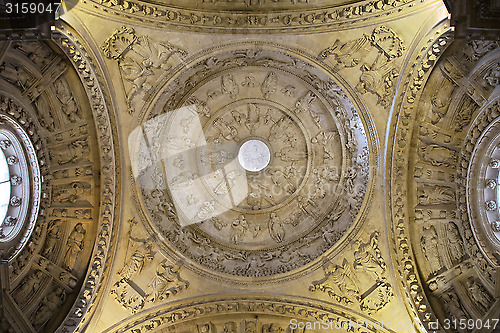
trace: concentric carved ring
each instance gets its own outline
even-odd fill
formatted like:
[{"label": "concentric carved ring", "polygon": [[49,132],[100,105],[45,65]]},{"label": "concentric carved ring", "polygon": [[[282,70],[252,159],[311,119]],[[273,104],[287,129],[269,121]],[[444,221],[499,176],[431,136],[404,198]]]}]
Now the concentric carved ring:
[{"label": "concentric carved ring", "polygon": [[[136,157],[132,166],[145,212],[154,231],[162,235],[166,249],[171,247],[196,263],[203,271],[249,277],[268,276],[287,272],[313,261],[336,243],[355,221],[367,190],[369,162],[367,138],[363,124],[354,105],[336,82],[327,74],[309,63],[281,51],[250,48],[218,52],[194,61],[165,85],[139,130],[132,132],[134,145],[130,149]],[[254,171],[241,161],[241,148],[247,142],[255,142],[254,152],[243,153],[257,166]]]}]

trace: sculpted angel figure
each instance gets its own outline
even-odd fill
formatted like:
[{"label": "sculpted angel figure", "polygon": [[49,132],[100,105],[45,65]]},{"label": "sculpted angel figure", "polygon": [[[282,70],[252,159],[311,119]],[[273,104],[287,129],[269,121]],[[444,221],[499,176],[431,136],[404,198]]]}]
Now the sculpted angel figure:
[{"label": "sculpted angel figure", "polygon": [[184,280],[180,277],[180,267],[178,266],[167,265],[165,262],[162,262],[156,272],[155,276],[149,285],[149,290],[147,294],[147,301],[154,302],[167,298],[171,295],[175,294],[181,290],[186,288],[189,286],[189,282]]}]

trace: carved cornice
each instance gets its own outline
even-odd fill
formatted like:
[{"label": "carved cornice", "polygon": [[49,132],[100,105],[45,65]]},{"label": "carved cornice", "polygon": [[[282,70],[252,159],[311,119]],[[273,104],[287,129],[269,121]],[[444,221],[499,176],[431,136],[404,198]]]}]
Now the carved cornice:
[{"label": "carved cornice", "polygon": [[393,149],[388,161],[387,178],[389,183],[388,200],[392,222],[390,228],[390,243],[394,244],[393,250],[395,254],[396,267],[399,274],[398,278],[405,302],[409,312],[415,323],[419,323],[423,326],[418,328],[422,332],[426,332],[425,324],[435,320],[430,304],[424,293],[423,286],[417,270],[417,265],[411,243],[411,228],[410,223],[411,209],[406,198],[408,194],[408,178],[410,143],[415,120],[415,104],[421,93],[426,81],[438,59],[450,43],[452,39],[448,22],[444,22],[433,29],[433,36],[425,36],[428,41],[415,61],[416,65],[406,76],[401,87],[401,92],[397,99],[396,108],[398,112],[394,115],[396,124],[394,124],[395,132],[393,138]]},{"label": "carved cornice", "polygon": [[116,241],[116,225],[118,221],[115,216],[117,207],[119,181],[116,176],[119,171],[118,142],[114,131],[115,127],[111,112],[111,104],[108,98],[109,94],[104,88],[102,76],[91,54],[87,50],[85,45],[78,40],[79,36],[68,27],[60,24],[57,28],[58,33],[53,39],[66,54],[80,77],[89,99],[97,131],[98,146],[100,153],[101,174],[99,218],[94,248],[83,285],[75,302],[64,322],[59,327],[58,332],[80,332],[87,323],[92,314],[91,308],[95,309],[95,305],[98,301],[102,293],[102,288],[106,285],[107,273],[111,264],[111,249]]},{"label": "carved cornice", "polygon": [[[333,5],[313,9],[291,10],[278,12],[260,11],[222,11],[217,8],[204,10],[186,9],[175,6],[152,4],[146,1],[102,0],[83,0],[80,8],[86,10],[94,12],[99,9],[103,12],[116,14],[136,22],[151,24],[158,26],[190,31],[258,33],[277,33],[299,31],[327,31],[344,29],[363,24],[369,19],[374,22],[380,19],[387,20],[388,15],[400,16],[423,7],[413,0],[362,1],[352,5]],[[436,2],[432,0],[427,0],[425,6]]]},{"label": "carved cornice", "polygon": [[[172,304],[167,304],[135,315],[103,332],[131,333],[154,332],[159,329],[208,317],[221,316],[234,314],[259,316],[257,315],[276,316],[282,318],[293,318],[300,321],[320,322],[324,321],[338,323],[344,322],[346,326],[351,322],[354,327],[345,331],[354,332],[394,332],[366,316],[362,315],[342,306],[328,303],[302,299],[290,296],[283,297],[269,296],[243,295],[245,296],[227,296],[205,297],[187,302],[179,302]],[[362,321],[366,324],[356,327],[356,320]]]}]

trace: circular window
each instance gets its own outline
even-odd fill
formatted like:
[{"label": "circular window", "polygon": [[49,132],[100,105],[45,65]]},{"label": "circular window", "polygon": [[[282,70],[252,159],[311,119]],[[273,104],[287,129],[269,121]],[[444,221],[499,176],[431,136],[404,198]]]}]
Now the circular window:
[{"label": "circular window", "polygon": [[500,117],[492,120],[489,125],[485,127],[475,143],[471,156],[467,187],[468,197],[469,216],[472,228],[481,248],[488,253],[493,253],[500,248],[500,190],[499,186],[500,180]]},{"label": "circular window", "polygon": [[16,121],[6,115],[0,114],[0,246],[5,249],[19,249],[23,246],[18,242],[26,241],[34,226],[38,212],[38,207],[40,199],[40,173],[35,151],[28,135]]}]

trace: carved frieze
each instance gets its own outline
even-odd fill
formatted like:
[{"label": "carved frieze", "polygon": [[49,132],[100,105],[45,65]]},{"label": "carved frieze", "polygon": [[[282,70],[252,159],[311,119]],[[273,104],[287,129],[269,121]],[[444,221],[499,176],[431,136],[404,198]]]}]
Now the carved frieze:
[{"label": "carved frieze", "polygon": [[[300,10],[294,9],[302,4],[307,5],[307,0],[288,1],[284,0],[277,1],[289,4],[276,7],[275,0],[244,0],[229,5],[231,9],[239,8],[239,10],[221,10],[221,6],[228,6],[227,0],[212,0],[206,1],[201,4],[205,9],[202,15],[196,10],[200,8],[200,3],[192,4],[183,8],[175,2],[175,6],[154,4],[146,2],[132,1],[123,2],[108,0],[92,0],[89,5],[94,6],[106,12],[112,12],[140,22],[150,22],[156,25],[165,25],[173,28],[185,30],[231,32],[239,31],[245,33],[249,31],[260,33],[274,33],[297,29],[319,31],[336,29],[355,24],[362,24],[368,18],[374,19],[391,14],[398,15],[403,11],[412,11],[415,4],[412,0],[367,1],[359,4],[330,5],[318,10],[304,8]],[[278,8],[288,8],[288,10],[262,13],[257,12],[261,4]],[[274,2],[268,5],[264,2]]]}]

